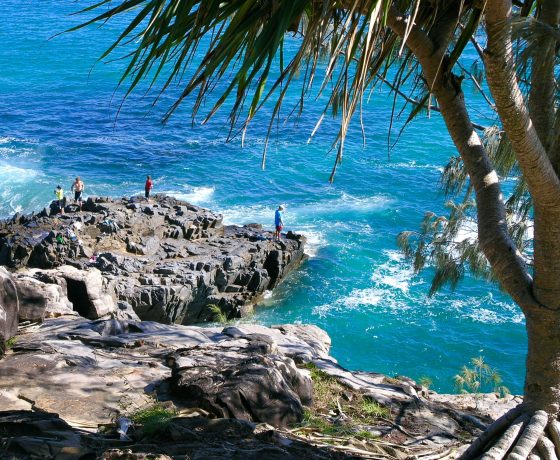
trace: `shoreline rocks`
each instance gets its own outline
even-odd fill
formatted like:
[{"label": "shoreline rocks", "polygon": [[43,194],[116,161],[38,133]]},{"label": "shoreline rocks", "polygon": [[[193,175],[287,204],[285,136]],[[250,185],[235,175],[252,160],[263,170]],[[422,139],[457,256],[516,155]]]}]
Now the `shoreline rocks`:
[{"label": "shoreline rocks", "polygon": [[[13,458],[86,458],[146,458],[135,454],[164,454],[176,458],[212,458],[203,448],[209,441],[216,456],[227,446],[235,446],[230,454],[218,458],[239,458],[233,455],[251,443],[247,451],[260,455],[274,449],[278,458],[370,458],[365,450],[359,455],[347,445],[348,452],[331,450],[292,434],[289,428],[302,421],[305,407],[312,404],[312,368],[344,385],[347,399],[359,394],[379,402],[397,416],[394,422],[381,417],[371,429],[396,449],[400,443],[405,451],[427,455],[431,452],[458,452],[468,436],[478,433],[488,422],[518,403],[519,397],[498,401],[491,395],[472,396],[430,394],[410,379],[391,379],[381,374],[347,371],[329,355],[330,340],[324,331],[312,325],[286,325],[270,327],[244,323],[207,327],[159,324],[155,322],[109,319],[94,320],[63,316],[44,320],[42,324],[22,329],[11,349],[0,363],[0,445]],[[129,424],[135,413],[153,405],[155,401],[176,408],[174,419],[161,427],[160,441],[147,444],[142,433],[116,431],[119,419]],[[102,427],[113,427],[110,434]]]},{"label": "shoreline rocks", "polygon": [[230,319],[246,316],[266,291],[272,289],[305,259],[304,249],[305,238],[290,232],[280,241],[273,241],[271,232],[264,231],[260,225],[224,226],[220,215],[165,195],[156,195],[151,203],[135,198],[114,199],[99,197],[87,199],[80,213],[76,206],[68,205],[64,215],[51,213],[56,209],[45,209],[38,214],[24,215],[17,214],[10,220],[0,222],[0,264],[10,268],[20,297],[20,319],[41,320],[46,317],[74,311],[87,318],[94,319],[111,315],[125,319],[141,319],[168,323],[189,324],[213,320],[217,311]]}]

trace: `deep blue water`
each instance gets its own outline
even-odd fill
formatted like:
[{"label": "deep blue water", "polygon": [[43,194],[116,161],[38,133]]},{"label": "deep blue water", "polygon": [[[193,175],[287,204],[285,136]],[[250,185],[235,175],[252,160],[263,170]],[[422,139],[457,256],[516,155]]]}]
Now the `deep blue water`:
[{"label": "deep blue water", "polygon": [[[467,277],[453,293],[447,290],[428,299],[430,272],[415,277],[396,247],[396,235],[403,230],[416,229],[426,210],[442,211],[444,199],[436,187],[442,167],[455,151],[440,117],[421,118],[406,130],[388,159],[387,142],[392,96],[376,89],[364,110],[367,146],[363,147],[358,125],[347,139],[345,157],[333,185],[327,182],[334,158],[329,152],[337,123],[328,121],[310,143],[306,143],[323,106],[311,100],[302,118],[280,125],[270,144],[266,171],[259,168],[267,124],[264,115],[250,127],[243,149],[239,140],[227,143],[227,112],[220,112],[208,125],[192,124],[188,104],[177,111],[166,126],[159,122],[177,90],[163,96],[158,106],[151,107],[152,98],[136,92],[121,106],[123,92],[116,88],[123,62],[95,63],[123,22],[48,39],[80,21],[68,14],[77,9],[76,3],[64,0],[2,0],[0,10],[0,216],[40,209],[52,199],[54,187],[59,183],[68,188],[76,175],[83,176],[87,195],[129,195],[141,192],[146,174],[154,176],[155,192],[165,192],[222,212],[228,223],[260,222],[272,228],[274,210],[280,202],[286,205],[285,220],[288,228],[308,235],[310,260],[275,291],[249,320],[270,324],[289,322],[314,323],[328,331],[333,341],[332,353],[345,367],[434,379],[436,390],[453,391],[452,377],[474,356],[482,355],[503,374],[504,382],[512,391],[521,392],[526,344],[524,322],[520,310],[495,287]],[[484,115],[484,106],[474,98],[474,116]]]}]

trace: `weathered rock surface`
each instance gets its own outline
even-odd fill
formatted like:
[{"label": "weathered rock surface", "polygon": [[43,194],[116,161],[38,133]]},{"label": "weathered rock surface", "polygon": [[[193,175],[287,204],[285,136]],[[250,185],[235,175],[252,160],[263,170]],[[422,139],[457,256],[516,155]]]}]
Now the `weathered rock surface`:
[{"label": "weathered rock surface", "polygon": [[[109,423],[116,415],[139,409],[149,401],[148,394],[156,391],[164,399],[173,399],[179,406],[200,408],[216,417],[231,417],[282,426],[300,420],[303,414],[302,403],[309,403],[312,385],[306,372],[295,367],[291,352],[317,358],[325,354],[294,334],[284,335],[280,330],[258,326],[244,330],[242,326],[231,328],[203,328],[192,326],[165,325],[153,322],[106,320],[91,321],[86,319],[61,317],[47,320],[36,331],[19,335],[12,353],[0,362],[0,407],[7,409],[31,409],[57,413],[65,420],[75,426],[95,428],[100,424]],[[306,328],[306,337],[312,336],[312,330]],[[320,335],[313,340],[322,341]]]},{"label": "weathered rock surface", "polygon": [[136,315],[142,319],[167,323],[189,324],[213,319],[215,312],[207,307],[214,304],[229,318],[241,317],[251,311],[253,303],[267,290],[274,288],[288,272],[295,268],[304,258],[304,238],[290,233],[280,242],[272,241],[272,235],[257,225],[241,227],[223,225],[221,216],[170,197],[157,195],[151,204],[134,199],[89,198],[81,212],[70,212],[75,208],[68,206],[65,215],[51,215],[50,209],[29,216],[15,215],[11,220],[0,223],[0,264],[18,270],[16,281],[23,300],[22,319],[37,320],[67,312],[69,304],[81,315],[93,320],[111,314],[117,317]]},{"label": "weathered rock surface", "polygon": [[[366,451],[336,452],[329,448],[302,442],[303,438],[281,428],[302,420],[303,406],[311,403],[311,383],[308,369],[294,365],[311,363],[352,391],[381,402],[396,417],[393,421],[380,419],[377,426],[367,428],[391,444],[397,458],[405,452],[438,452],[452,457],[468,433],[475,434],[491,420],[520,401],[512,397],[498,403],[487,396],[468,399],[462,395],[439,395],[427,392],[410,379],[390,379],[381,374],[346,371],[329,354],[330,340],[324,331],[310,325],[284,325],[270,328],[258,325],[238,324],[225,327],[203,327],[161,324],[156,322],[124,320],[88,320],[84,318],[62,316],[21,330],[13,347],[0,362],[0,409],[7,412],[0,412],[0,459],[52,458],[57,459],[101,458],[105,459],[190,458],[286,458],[291,459],[372,458]],[[157,441],[132,427],[128,435],[119,437],[114,421],[153,404],[155,398],[176,407],[179,413],[158,435]],[[113,431],[105,434],[98,432],[98,426],[111,426]],[[403,443],[403,451],[396,452],[396,443]],[[470,406],[474,402],[482,412]]]},{"label": "weathered rock surface", "polygon": [[311,379],[297,369],[292,359],[278,354],[277,344],[271,339],[263,335],[255,337],[248,337],[249,345],[236,349],[223,350],[222,344],[206,347],[194,355],[191,350],[184,350],[174,353],[167,358],[172,371],[170,392],[177,398],[190,406],[202,408],[218,418],[231,418],[269,423],[275,426],[284,427],[297,423],[303,418],[304,410],[303,405],[310,405],[312,398],[312,386]]},{"label": "weathered rock surface", "polygon": [[5,342],[15,335],[17,333],[19,305],[16,288],[10,273],[2,267],[0,267],[0,356],[4,352]]},{"label": "weathered rock surface", "polygon": [[0,460],[44,460],[48,459],[61,460],[82,459],[117,460],[165,460],[178,459],[201,460],[263,460],[338,460],[359,458],[327,447],[317,447],[274,430],[270,425],[253,423],[231,419],[210,419],[199,417],[178,417],[173,419],[154,441],[141,441],[121,440],[116,436],[86,433],[68,425],[55,414],[25,411],[0,411],[0,442],[5,443],[0,453]]}]

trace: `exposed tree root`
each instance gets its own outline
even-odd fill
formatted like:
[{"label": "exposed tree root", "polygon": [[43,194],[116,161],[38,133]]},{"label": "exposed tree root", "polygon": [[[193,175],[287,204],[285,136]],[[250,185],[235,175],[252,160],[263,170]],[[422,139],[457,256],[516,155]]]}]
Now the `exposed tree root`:
[{"label": "exposed tree root", "polygon": [[531,418],[520,437],[517,441],[511,453],[509,454],[508,459],[513,460],[524,460],[528,458],[539,439],[544,432],[548,421],[548,414],[544,411],[537,411]]},{"label": "exposed tree root", "polygon": [[514,443],[529,417],[525,415],[522,415],[515,420],[513,424],[509,426],[500,438],[481,458],[481,460],[496,460],[504,458],[507,453]]},{"label": "exposed tree root", "polygon": [[560,457],[560,423],[556,420],[549,422],[548,429],[548,431],[550,438],[553,442],[556,447],[556,453],[557,457]]},{"label": "exposed tree root", "polygon": [[471,460],[476,458],[482,460],[560,460],[560,422],[554,420],[549,422],[549,415],[544,411],[537,411],[533,413],[524,412],[524,406],[520,405],[498,419],[483,432],[461,456],[459,460]]},{"label": "exposed tree root", "polygon": [[558,460],[555,450],[554,442],[545,436],[541,436],[537,443],[537,449],[540,455],[543,460]]},{"label": "exposed tree root", "polygon": [[486,446],[490,444],[494,439],[505,431],[512,422],[516,420],[523,410],[522,404],[509,411],[490,425],[488,427],[470,446],[460,457],[461,460],[470,460],[480,455],[484,450]]}]

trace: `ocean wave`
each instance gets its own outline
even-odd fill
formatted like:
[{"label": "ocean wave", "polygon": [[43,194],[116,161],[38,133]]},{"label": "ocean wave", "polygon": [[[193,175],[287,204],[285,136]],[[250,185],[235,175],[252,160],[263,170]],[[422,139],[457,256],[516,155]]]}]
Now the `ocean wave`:
[{"label": "ocean wave", "polygon": [[19,184],[27,182],[37,177],[40,173],[36,170],[28,168],[23,168],[12,165],[4,162],[0,162],[0,186],[4,185],[7,183],[17,183]]},{"label": "ocean wave", "polygon": [[36,184],[41,174],[38,170],[20,167],[0,161],[0,215],[7,217],[15,212],[21,212],[29,208],[30,203],[37,204],[41,196],[36,189]]},{"label": "ocean wave", "polygon": [[491,324],[513,323],[520,324],[525,321],[524,317],[520,309],[515,305],[494,299],[492,293],[488,293],[487,295],[475,298],[471,297],[467,299],[453,299],[450,303],[450,308],[454,310],[463,318],[471,320],[478,323]]},{"label": "ocean wave", "polygon": [[420,282],[413,283],[414,276],[414,272],[409,262],[406,261],[404,255],[399,250],[385,250],[383,252],[386,257],[386,261],[375,268],[371,276],[371,279],[376,287],[387,289],[396,289],[407,294],[411,286]]},{"label": "ocean wave", "polygon": [[400,318],[408,323],[413,323],[417,320],[427,327],[438,328],[436,318],[442,315],[446,317],[450,315],[475,322],[487,324],[519,324],[524,322],[523,314],[516,305],[494,298],[491,292],[478,297],[466,296],[458,292],[437,294],[433,297],[427,297],[429,283],[418,276],[414,276],[413,270],[398,250],[388,250],[383,252],[386,260],[375,267],[371,276],[372,286],[363,288],[356,288],[332,302],[315,306],[311,312],[323,319],[329,317],[338,318],[341,311],[349,311],[372,312],[368,314],[384,314]]},{"label": "ocean wave", "polygon": [[183,200],[196,205],[208,205],[211,201],[215,191],[215,187],[200,186],[202,187],[194,187],[186,186],[187,190],[183,191],[178,191],[174,190],[170,191],[164,191],[163,193],[174,197],[178,199]]},{"label": "ocean wave", "polygon": [[413,160],[409,162],[397,162],[395,163],[391,162],[379,163],[378,167],[385,167],[389,169],[400,169],[404,168],[419,169],[425,169],[437,171],[441,173],[445,170],[441,165],[429,164],[420,164]]},{"label": "ocean wave", "polygon": [[299,230],[298,228],[298,233],[299,233],[306,237],[306,241],[305,252],[310,258],[316,257],[318,253],[321,248],[327,246],[327,241],[326,237],[324,233],[316,230],[310,229],[305,229]]},{"label": "ocean wave", "polygon": [[[358,197],[342,192],[339,197],[316,201],[310,203],[284,204],[285,210],[286,222],[299,225],[310,221],[336,223],[338,214],[352,212],[365,214],[390,208],[395,200],[384,195],[377,195],[362,197]],[[276,206],[255,205],[235,206],[221,210],[225,223],[234,224],[261,223],[265,225],[272,220]]]}]

